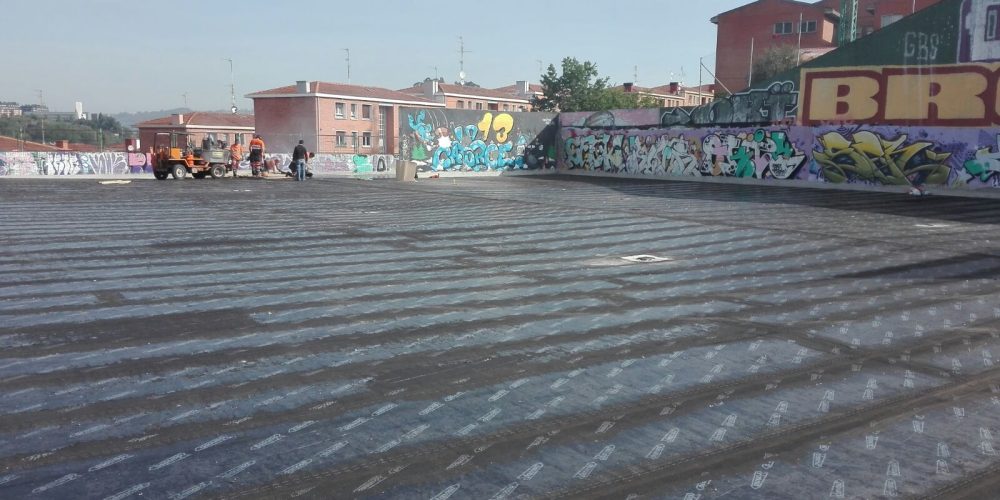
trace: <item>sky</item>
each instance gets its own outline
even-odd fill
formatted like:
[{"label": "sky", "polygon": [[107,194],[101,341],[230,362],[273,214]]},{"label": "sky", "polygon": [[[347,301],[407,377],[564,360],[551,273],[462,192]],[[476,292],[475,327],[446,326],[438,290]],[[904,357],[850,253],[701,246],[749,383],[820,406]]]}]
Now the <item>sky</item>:
[{"label": "sky", "polygon": [[[4,19],[11,20],[0,33],[6,77],[0,80],[0,100],[25,104],[42,102],[54,111],[69,111],[80,100],[86,112],[120,113],[186,107],[202,111],[230,109],[233,84],[240,112],[251,112],[253,103],[244,95],[307,80],[348,83],[347,48],[350,52],[350,83],[398,90],[436,74],[451,83],[460,79],[460,36],[464,45],[465,79],[493,89],[520,80],[539,81],[540,69],[569,57],[596,63],[601,77],[609,77],[613,85],[632,81],[641,86],[654,86],[676,81],[695,86],[699,81],[699,60],[714,70],[716,26],[709,21],[715,15],[747,3],[752,0],[509,0],[502,2],[454,2],[394,0],[300,0],[285,2],[262,0],[3,0]],[[704,72],[701,77],[706,84],[712,78]]]}]

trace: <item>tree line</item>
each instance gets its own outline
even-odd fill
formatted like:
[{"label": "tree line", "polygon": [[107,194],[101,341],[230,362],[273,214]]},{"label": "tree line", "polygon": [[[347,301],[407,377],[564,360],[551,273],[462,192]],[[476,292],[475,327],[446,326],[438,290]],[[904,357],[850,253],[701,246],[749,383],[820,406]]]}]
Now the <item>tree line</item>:
[{"label": "tree line", "polygon": [[99,114],[89,119],[74,120],[58,119],[52,119],[38,115],[30,114],[26,115],[0,118],[0,135],[14,138],[19,140],[51,144],[57,140],[66,140],[73,143],[80,143],[98,146],[121,143],[127,138],[134,137],[136,133],[131,129],[124,126],[115,118],[107,115]]}]

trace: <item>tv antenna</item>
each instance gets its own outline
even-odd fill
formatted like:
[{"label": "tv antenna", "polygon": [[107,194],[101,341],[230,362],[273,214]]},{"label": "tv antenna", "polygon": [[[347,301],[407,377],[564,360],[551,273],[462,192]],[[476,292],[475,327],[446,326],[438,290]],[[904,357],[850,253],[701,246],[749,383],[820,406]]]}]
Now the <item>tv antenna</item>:
[{"label": "tv antenna", "polygon": [[350,50],[349,48],[345,48],[343,49],[346,53],[347,73],[347,82],[349,85],[351,80],[350,71]]},{"label": "tv antenna", "polygon": [[231,93],[231,111],[234,115],[239,111],[236,105],[235,92],[234,74],[233,69],[233,60],[230,58],[224,59],[229,62],[230,69],[231,83],[230,89]]},{"label": "tv antenna", "polygon": [[459,52],[460,56],[460,73],[459,71],[460,84],[465,85],[465,80],[466,74],[464,70],[464,57],[465,53],[471,52],[464,49],[464,40],[462,36],[459,36],[460,46]]}]

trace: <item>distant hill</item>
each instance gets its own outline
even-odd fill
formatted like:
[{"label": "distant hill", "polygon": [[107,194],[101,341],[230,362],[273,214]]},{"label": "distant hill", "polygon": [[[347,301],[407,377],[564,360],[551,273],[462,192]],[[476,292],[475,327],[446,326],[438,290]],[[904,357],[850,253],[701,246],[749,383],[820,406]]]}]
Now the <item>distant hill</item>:
[{"label": "distant hill", "polygon": [[[196,111],[188,108],[175,108],[163,110],[113,114],[109,115],[116,119],[122,124],[133,129],[136,123],[177,114],[191,113]],[[214,112],[227,113],[231,111],[227,109],[223,110],[210,110],[207,112]]]}]

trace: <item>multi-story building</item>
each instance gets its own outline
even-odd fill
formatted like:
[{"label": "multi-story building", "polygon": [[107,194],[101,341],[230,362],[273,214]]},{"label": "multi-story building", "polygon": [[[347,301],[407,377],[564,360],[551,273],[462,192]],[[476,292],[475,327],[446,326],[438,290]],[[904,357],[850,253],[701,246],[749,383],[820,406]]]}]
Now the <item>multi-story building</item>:
[{"label": "multi-story building", "polygon": [[299,140],[303,140],[308,150],[318,153],[349,154],[395,154],[399,152],[396,137],[400,122],[400,106],[445,107],[442,103],[401,92],[376,87],[312,81],[299,81],[293,85],[252,93],[246,96],[253,100],[257,129],[266,143],[269,151],[290,153]]},{"label": "multi-story building", "polygon": [[671,82],[668,84],[649,88],[636,86],[632,83],[626,83],[616,88],[628,93],[635,93],[655,99],[663,107],[674,107],[695,106],[711,102],[714,98],[714,86],[710,84],[697,87],[686,87],[677,82]]},{"label": "multi-story building", "polygon": [[225,113],[209,112],[194,112],[186,114],[176,114],[142,122],[135,125],[139,132],[140,148],[146,150],[153,147],[155,143],[169,146],[169,136],[160,135],[158,139],[157,134],[173,132],[187,134],[184,138],[188,144],[201,147],[204,140],[221,141],[228,145],[238,142],[247,145],[255,129],[255,116]]},{"label": "multi-story building", "polygon": [[22,111],[19,104],[15,102],[0,102],[0,117],[7,117],[20,116],[22,115]]},{"label": "multi-story building", "polygon": [[[802,62],[836,48],[838,41],[838,30],[842,21],[841,0],[822,0],[812,3],[793,0],[758,0],[714,16],[710,21],[717,25],[717,36],[715,74],[716,82],[731,92],[737,92],[753,84],[752,63],[773,48],[783,45],[797,47]],[[856,37],[867,35],[905,16],[934,4],[942,0],[858,0]]]},{"label": "multi-story building", "polygon": [[420,97],[442,104],[447,108],[504,111],[532,111],[531,100],[536,91],[541,92],[540,86],[533,90],[526,81],[517,82],[509,91],[507,86],[500,89],[491,89],[464,85],[448,84],[438,80],[428,79],[419,85],[399,90],[401,92]]}]

